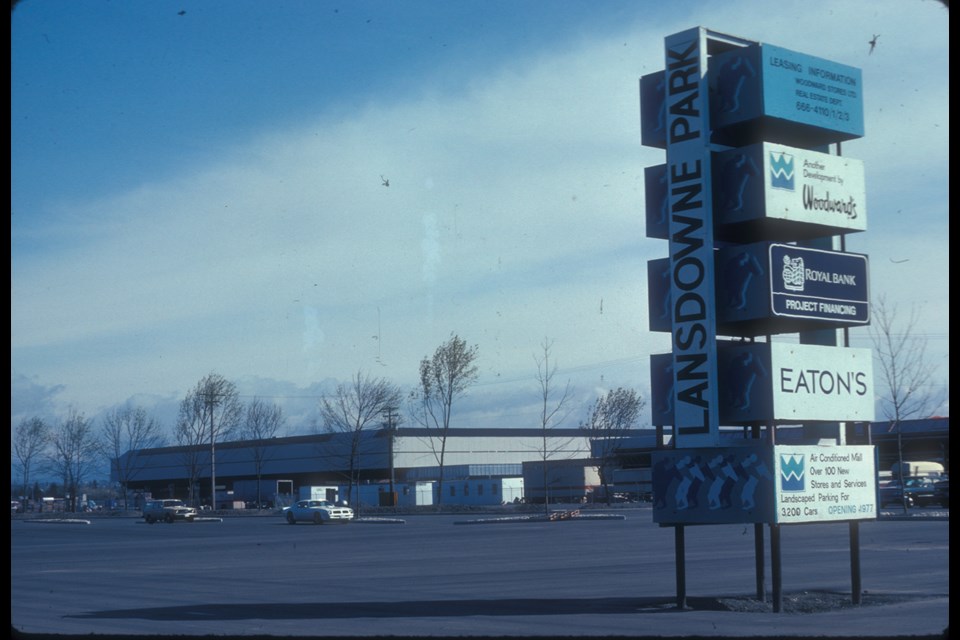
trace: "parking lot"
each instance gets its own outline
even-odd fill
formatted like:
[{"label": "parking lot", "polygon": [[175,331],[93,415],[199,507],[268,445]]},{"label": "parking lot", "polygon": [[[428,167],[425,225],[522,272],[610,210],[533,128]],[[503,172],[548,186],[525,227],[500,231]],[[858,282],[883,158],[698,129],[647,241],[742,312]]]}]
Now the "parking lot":
[{"label": "parking lot", "polygon": [[[752,598],[756,592],[753,529],[733,525],[686,527],[687,609],[676,609],[674,530],[653,525],[649,507],[618,510],[621,519],[462,525],[470,516],[424,515],[338,525],[287,524],[282,517],[225,517],[220,521],[147,525],[138,518],[91,518],[88,524],[42,524],[11,520],[11,613],[13,628],[26,633],[69,634],[271,636],[688,636],[806,636],[857,637],[913,635],[939,636],[948,625],[949,585],[949,522],[943,519],[919,518],[863,522],[860,526],[862,606],[805,613],[726,610],[725,601]],[[783,593],[850,594],[849,527],[844,523],[782,527]],[[769,544],[766,540],[766,593],[770,596]]]}]

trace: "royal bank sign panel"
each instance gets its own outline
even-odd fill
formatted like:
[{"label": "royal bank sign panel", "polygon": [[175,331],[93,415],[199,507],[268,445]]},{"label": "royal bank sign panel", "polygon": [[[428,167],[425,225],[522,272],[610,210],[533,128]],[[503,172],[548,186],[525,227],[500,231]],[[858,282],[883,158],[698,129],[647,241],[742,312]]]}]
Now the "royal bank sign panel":
[{"label": "royal bank sign panel", "polygon": [[738,446],[656,451],[652,456],[653,520],[661,524],[715,524],[770,523],[785,524],[872,519],[876,517],[875,465],[874,446],[811,446],[779,445],[772,447],[748,443]]}]

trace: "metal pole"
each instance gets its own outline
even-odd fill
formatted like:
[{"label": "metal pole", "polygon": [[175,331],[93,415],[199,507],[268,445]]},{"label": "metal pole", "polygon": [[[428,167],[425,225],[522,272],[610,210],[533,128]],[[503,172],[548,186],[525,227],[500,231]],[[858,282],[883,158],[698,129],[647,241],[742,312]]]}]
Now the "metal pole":
[{"label": "metal pole", "polygon": [[677,599],[677,608],[682,609],[686,608],[685,562],[685,552],[684,525],[675,525],[675,555]]},{"label": "metal pole", "polygon": [[859,531],[859,522],[854,520],[849,523],[850,535],[851,567],[852,601],[854,605],[861,605],[861,594],[860,548]]},{"label": "metal pole", "polygon": [[[763,523],[754,523],[755,551],[756,597],[761,602],[765,602],[765,577],[764,554],[764,546]],[[760,440],[760,423],[755,423],[751,425],[751,434],[753,440]]]},{"label": "metal pole", "polygon": [[215,440],[214,417],[213,406],[214,408],[214,398],[207,396],[211,426],[211,490],[212,500],[211,505],[213,510],[216,511],[217,507],[216,500],[216,485],[215,462]]},{"label": "metal pole", "polygon": [[780,525],[775,523],[770,523],[770,529],[772,586],[773,612],[779,613],[782,609],[782,585],[780,531]]},{"label": "metal pole", "polygon": [[757,599],[761,602],[765,602],[765,577],[764,554],[764,536],[762,523],[754,523],[756,570],[756,589]]}]

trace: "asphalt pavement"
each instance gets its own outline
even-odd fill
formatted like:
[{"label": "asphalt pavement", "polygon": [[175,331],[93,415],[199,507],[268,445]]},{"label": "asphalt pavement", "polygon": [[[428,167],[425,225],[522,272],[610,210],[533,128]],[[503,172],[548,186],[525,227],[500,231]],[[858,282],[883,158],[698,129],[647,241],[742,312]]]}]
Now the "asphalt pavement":
[{"label": "asphalt pavement", "polygon": [[649,507],[619,509],[603,518],[526,522],[488,516],[454,515],[371,516],[349,525],[288,525],[279,517],[216,517],[206,522],[147,525],[138,518],[87,517],[60,524],[11,520],[11,630],[23,638],[236,637],[580,637],[687,638],[803,637],[856,638],[943,637],[949,625],[949,523],[946,514],[862,522],[859,526],[861,604],[853,604],[850,527],[845,523],[781,526],[782,609],[773,613],[769,528],[764,527],[763,601],[757,599],[754,527],[716,525],[685,528],[685,607],[679,607],[674,529],[653,524]]}]

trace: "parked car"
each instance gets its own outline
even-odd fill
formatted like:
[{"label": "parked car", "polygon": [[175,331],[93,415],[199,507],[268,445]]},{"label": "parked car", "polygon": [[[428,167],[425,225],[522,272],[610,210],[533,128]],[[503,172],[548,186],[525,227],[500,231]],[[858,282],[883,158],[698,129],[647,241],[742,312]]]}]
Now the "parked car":
[{"label": "parked car", "polygon": [[146,522],[150,524],[161,521],[171,523],[177,521],[181,521],[192,522],[197,514],[196,510],[177,499],[163,499],[147,501],[143,508],[143,515]]},{"label": "parked car", "polygon": [[948,508],[949,506],[949,479],[943,479],[935,482],[934,487],[935,495],[938,503],[942,506]]},{"label": "parked car", "polygon": [[354,517],[354,512],[350,507],[337,505],[325,500],[314,500],[301,500],[284,510],[285,517],[288,523],[293,524],[300,522],[311,522],[315,524],[334,523],[349,523]]},{"label": "parked car", "polygon": [[[903,502],[901,486],[898,481],[889,481],[880,485],[879,490],[879,496],[880,508],[884,508],[888,506],[901,506]],[[912,497],[908,492],[906,502],[908,508],[914,506],[914,502]]]},{"label": "parked car", "polygon": [[912,499],[914,504],[921,507],[938,504],[938,499],[935,492],[935,487],[934,480],[928,477],[906,477],[903,482],[904,490]]}]

